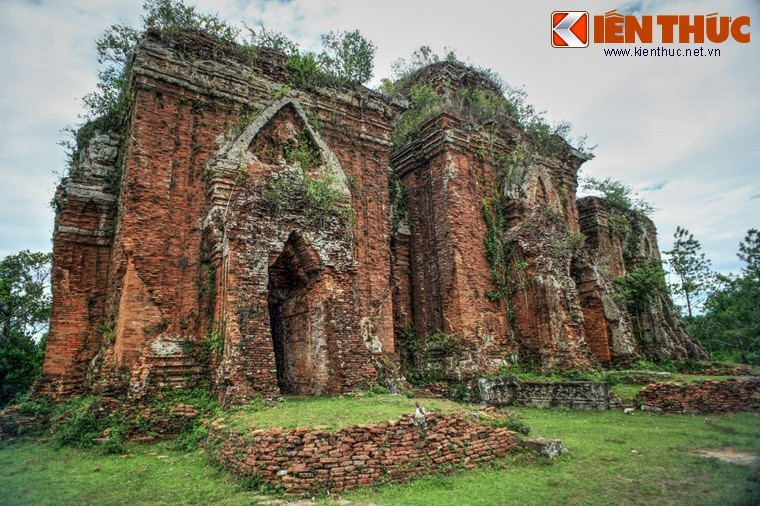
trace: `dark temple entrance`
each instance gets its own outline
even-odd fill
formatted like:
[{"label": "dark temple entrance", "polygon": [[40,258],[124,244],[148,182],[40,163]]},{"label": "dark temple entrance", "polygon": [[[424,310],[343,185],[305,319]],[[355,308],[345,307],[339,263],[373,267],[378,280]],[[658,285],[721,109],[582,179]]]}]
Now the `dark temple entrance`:
[{"label": "dark temple entrance", "polygon": [[277,375],[277,384],[282,394],[305,395],[319,393],[315,382],[319,369],[326,359],[318,329],[313,328],[316,315],[311,314],[317,309],[313,305],[315,282],[319,272],[316,264],[303,240],[292,234],[283,250],[269,268],[268,291],[268,308]]}]

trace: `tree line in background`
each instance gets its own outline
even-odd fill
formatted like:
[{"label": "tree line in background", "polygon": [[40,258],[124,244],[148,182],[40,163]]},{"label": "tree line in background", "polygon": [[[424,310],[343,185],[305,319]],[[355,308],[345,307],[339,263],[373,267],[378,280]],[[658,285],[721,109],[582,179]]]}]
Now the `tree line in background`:
[{"label": "tree line in background", "polygon": [[0,261],[0,407],[12,402],[26,393],[40,372],[43,361],[51,308],[50,281],[52,255],[48,253],[34,253],[27,251],[22,251],[16,254],[7,256]]},{"label": "tree line in background", "polygon": [[699,241],[686,229],[678,227],[674,235],[675,241],[671,250],[664,252],[669,258],[668,263],[670,270],[670,286],[675,299],[684,303],[682,310],[690,334],[698,339],[714,359],[732,360],[760,365],[760,231],[754,228],[749,230],[739,245],[738,256],[743,265],[738,274],[723,275],[712,272],[710,262],[702,251]]}]

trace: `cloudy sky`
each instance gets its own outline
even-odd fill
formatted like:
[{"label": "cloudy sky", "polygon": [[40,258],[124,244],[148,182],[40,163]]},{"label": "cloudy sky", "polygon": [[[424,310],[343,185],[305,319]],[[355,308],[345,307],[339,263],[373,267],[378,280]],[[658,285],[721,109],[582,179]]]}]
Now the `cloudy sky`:
[{"label": "cloudy sky", "polygon": [[[583,49],[555,49],[550,46],[549,22],[551,10],[580,8],[585,2],[530,1],[514,6],[495,1],[332,0],[274,1],[198,0],[193,4],[233,22],[241,21],[282,31],[308,49],[318,50],[320,32],[358,29],[377,45],[375,82],[391,73],[391,63],[424,44],[440,50],[448,46],[478,65],[495,69],[510,85],[526,87],[530,101],[554,121],[570,120],[577,135],[587,134],[591,144],[598,144],[595,159],[584,165],[584,173],[624,180],[659,209],[653,217],[659,229],[661,249],[669,249],[676,225],[687,227],[699,238],[717,271],[737,271],[736,247],[748,228],[760,226],[760,33],[753,33],[750,44],[721,44],[721,57],[685,58],[605,57],[600,46]],[[48,204],[54,192],[55,172],[64,168],[64,150],[56,143],[65,137],[60,129],[76,122],[83,109],[78,98],[95,88],[97,67],[93,41],[112,23],[138,24],[142,0],[0,0],[0,225],[0,256],[23,249],[49,250],[53,216]],[[760,0],[633,1],[594,1],[592,15],[613,9],[641,13],[750,15],[754,24],[760,24]]]}]

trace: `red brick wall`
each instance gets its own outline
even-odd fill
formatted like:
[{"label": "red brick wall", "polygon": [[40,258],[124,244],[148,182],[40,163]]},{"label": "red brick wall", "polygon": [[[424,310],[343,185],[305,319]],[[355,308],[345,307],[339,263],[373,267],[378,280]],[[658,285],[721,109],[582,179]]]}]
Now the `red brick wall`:
[{"label": "red brick wall", "polygon": [[[192,338],[197,327],[201,232],[200,222],[206,205],[203,177],[204,164],[217,149],[217,137],[234,122],[236,112],[230,104],[224,109],[220,103],[200,97],[188,98],[184,89],[138,78],[132,123],[125,161],[125,171],[120,209],[122,217],[119,226],[114,257],[114,275],[111,295],[116,311],[116,329],[115,356],[118,366],[131,367],[146,351],[145,346],[160,335],[171,339]],[[151,88],[161,85],[160,91]]]},{"label": "red brick wall", "polygon": [[458,415],[446,416],[428,413],[426,429],[415,426],[411,416],[405,416],[398,420],[380,424],[351,426],[334,432],[301,428],[287,431],[277,430],[258,430],[243,434],[217,432],[221,444],[217,457],[223,468],[241,476],[260,476],[265,482],[281,485],[287,493],[296,495],[325,492],[338,492],[372,484],[383,480],[406,481],[418,474],[439,470],[449,470],[459,465],[469,468],[508,455],[518,442],[517,434],[502,428],[493,428],[480,425]]},{"label": "red brick wall", "polygon": [[[88,252],[86,261],[78,260],[83,250],[61,235],[57,238],[54,319],[46,374],[51,377],[76,364],[78,389],[92,388],[81,377],[91,357],[100,354],[91,378],[106,390],[125,380],[135,395],[152,387],[182,386],[202,367],[187,345],[200,344],[215,326],[213,320],[219,309],[219,296],[213,302],[201,288],[206,282],[207,268],[222,269],[216,252],[203,250],[204,223],[209,207],[205,165],[238,126],[240,112],[261,111],[275,100],[274,91],[288,78],[281,59],[263,50],[251,70],[247,54],[225,43],[194,32],[165,37],[152,32],[141,45],[134,64],[134,104],[123,159],[124,174],[118,208],[116,230],[111,252],[109,239],[95,255]],[[336,363],[346,388],[367,384],[372,367],[366,355],[348,352],[358,342],[364,350],[363,336],[382,345],[382,353],[394,354],[393,305],[390,283],[390,232],[387,159],[390,151],[391,112],[387,105],[369,90],[358,88],[354,91],[320,88],[311,93],[293,92],[318,120],[323,139],[337,157],[351,182],[351,203],[357,214],[351,242],[354,265],[352,278],[334,277],[352,296],[332,303],[335,314],[348,312],[366,317],[335,332],[352,343]],[[105,211],[88,211],[81,218],[81,203],[67,202],[58,221],[68,226],[76,220],[93,222],[82,227],[96,227]],[[216,272],[216,295],[232,280],[239,279],[246,266],[227,265],[234,269]],[[113,321],[116,340],[101,347],[99,324]],[[85,342],[92,347],[85,355],[76,355]],[[234,340],[239,329],[230,328],[230,338]],[[269,368],[263,356],[257,367]],[[71,289],[70,279],[81,280]],[[207,65],[212,56],[217,65]]]},{"label": "red brick wall", "polygon": [[54,228],[52,286],[53,301],[47,348],[43,369],[44,381],[37,387],[41,391],[54,394],[68,394],[82,391],[84,376],[87,366],[101,345],[105,326],[104,311],[113,232],[116,199],[102,177],[102,173],[114,170],[119,136],[98,132],[82,154],[78,165],[59,187],[55,196],[56,212]]},{"label": "red brick wall", "polygon": [[581,230],[586,236],[585,251],[574,260],[573,269],[584,313],[584,327],[588,341],[597,360],[606,364],[627,365],[642,355],[651,360],[675,359],[704,359],[708,356],[688,334],[680,316],[666,292],[655,297],[640,315],[631,314],[624,303],[614,296],[614,280],[643,265],[660,261],[656,230],[652,221],[632,211],[622,211],[611,207],[598,197],[585,197],[578,200]]},{"label": "red brick wall", "polygon": [[406,189],[410,239],[411,282],[415,330],[420,337],[439,331],[462,338],[468,353],[465,369],[471,371],[484,367],[490,358],[501,359],[509,343],[507,313],[503,302],[489,300],[484,293],[494,288],[485,253],[484,241],[486,230],[482,203],[497,178],[494,167],[477,160],[471,151],[443,140],[446,129],[456,125],[456,118],[444,113],[427,123],[417,137],[425,140],[425,145],[412,145],[396,156],[396,168]]},{"label": "red brick wall", "polygon": [[744,380],[706,381],[685,385],[669,382],[657,383],[645,386],[639,391],[638,400],[641,405],[662,409],[668,412],[687,412],[714,413],[752,411],[760,411],[760,378]]},{"label": "red brick wall", "polygon": [[396,340],[394,348],[399,357],[404,356],[406,343],[402,335],[407,330],[414,324],[414,304],[412,294],[410,243],[410,235],[404,231],[393,233],[391,237],[392,263],[391,285],[392,289],[394,314],[394,329]]},{"label": "red brick wall", "polygon": [[[584,367],[588,365],[588,350],[583,336],[582,317],[575,284],[570,275],[570,253],[558,259],[553,257],[554,243],[566,241],[565,236],[579,230],[575,200],[577,160],[560,163],[538,157],[526,169],[515,193],[505,194],[499,170],[514,149],[512,138],[518,134],[509,130],[495,133],[473,132],[457,113],[446,110],[422,126],[412,142],[394,155],[393,162],[407,190],[411,244],[411,267],[415,328],[421,337],[437,330],[462,338],[472,356],[459,363],[459,372],[467,374],[492,366],[506,365],[505,357],[519,345],[521,352],[539,358],[545,366]],[[513,260],[528,262],[523,273],[508,272],[511,289],[509,309],[504,300],[492,301],[485,295],[496,288],[487,259],[484,241],[487,235],[483,199],[495,197],[509,220],[504,238],[513,248]]]}]

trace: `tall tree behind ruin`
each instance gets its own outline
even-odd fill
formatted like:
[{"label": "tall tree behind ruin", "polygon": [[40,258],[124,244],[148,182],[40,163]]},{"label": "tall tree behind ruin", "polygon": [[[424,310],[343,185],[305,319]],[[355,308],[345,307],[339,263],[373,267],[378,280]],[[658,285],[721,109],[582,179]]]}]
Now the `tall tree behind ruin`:
[{"label": "tall tree behind ruin", "polygon": [[675,241],[672,250],[663,252],[670,257],[669,263],[672,271],[676,277],[676,281],[671,283],[671,288],[676,295],[683,298],[686,304],[687,315],[689,319],[693,318],[694,311],[700,307],[714,283],[714,275],[711,270],[711,262],[701,250],[701,244],[688,230],[679,226],[674,234]]},{"label": "tall tree behind ruin", "polygon": [[751,229],[740,244],[737,256],[746,264],[739,275],[717,275],[717,288],[709,294],[705,303],[705,314],[696,316],[690,325],[690,329],[703,343],[714,351],[720,352],[726,358],[734,358],[736,354],[743,363],[757,363],[760,358],[757,353],[760,349],[760,232],[756,229]]},{"label": "tall tree behind ruin", "polygon": [[48,327],[51,304],[51,297],[49,291],[51,253],[22,252],[0,259],[0,406],[7,404],[19,395],[25,393],[39,372],[44,352],[44,335]]}]

